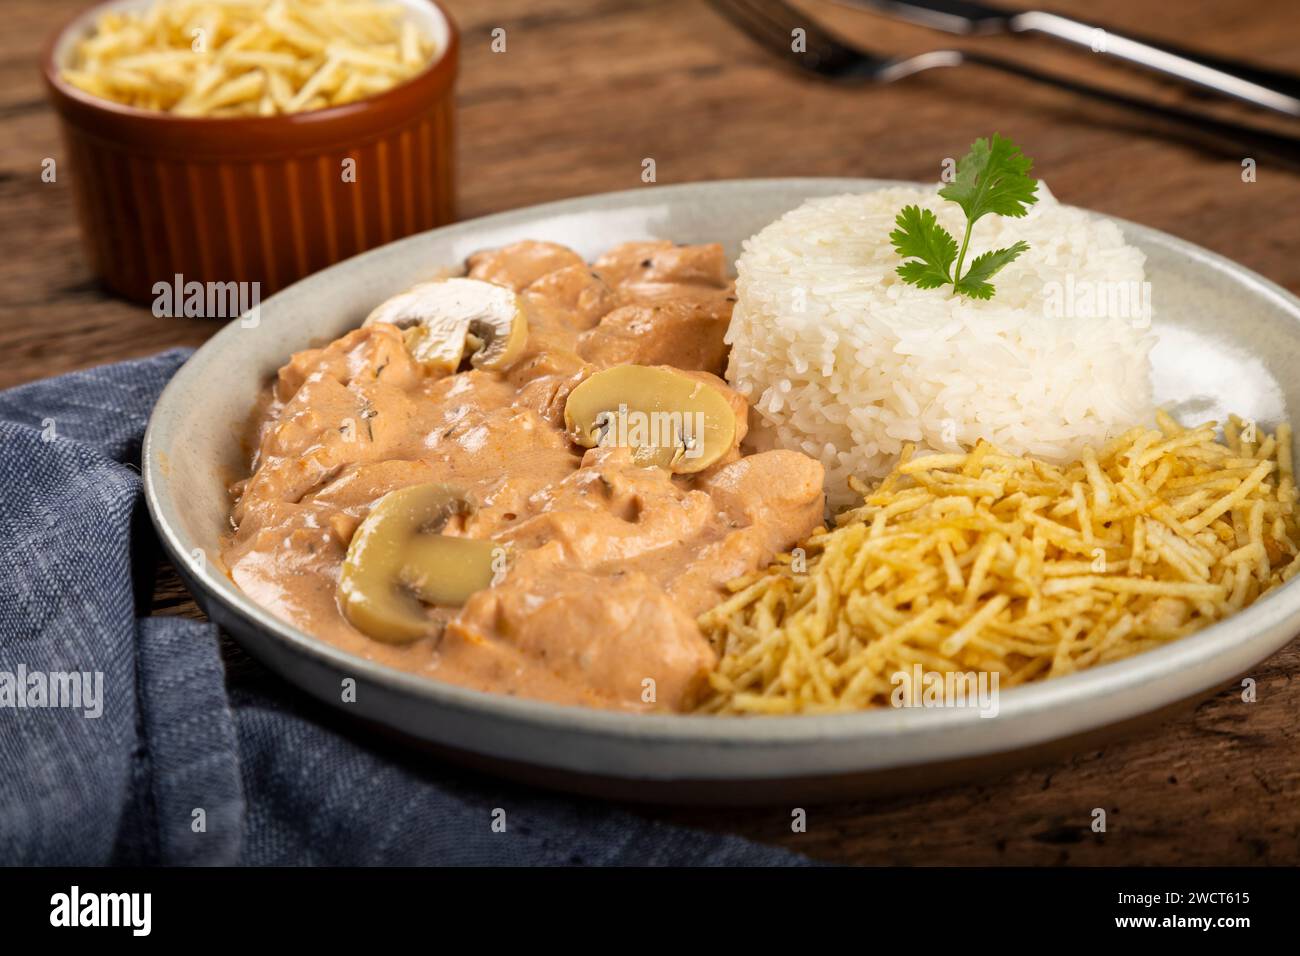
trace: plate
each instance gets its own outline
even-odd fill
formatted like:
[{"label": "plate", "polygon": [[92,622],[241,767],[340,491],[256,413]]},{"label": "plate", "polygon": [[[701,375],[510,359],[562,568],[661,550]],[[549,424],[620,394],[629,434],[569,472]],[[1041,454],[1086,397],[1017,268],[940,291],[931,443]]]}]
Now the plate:
[{"label": "plate", "polygon": [[[254,656],[296,686],[366,722],[461,761],[549,786],[635,800],[699,803],[813,801],[929,787],[1088,746],[1163,717],[1240,677],[1300,631],[1300,577],[1224,622],[1163,648],[1052,681],[1013,688],[1000,695],[998,716],[986,719],[973,709],[881,709],[851,714],[741,718],[616,713],[483,693],[399,672],[320,642],[257,606],[236,587],[219,564],[220,536],[229,529],[227,483],[247,472],[241,433],[258,394],[293,351],[327,342],[356,326],[375,303],[477,250],[527,238],[563,242],[590,259],[618,242],[654,238],[686,243],[721,241],[733,262],[744,239],[807,198],[901,185],[866,179],[778,179],[659,186],[557,202],[460,223],[386,245],[310,276],[262,303],[257,323],[233,320],[194,354],[165,389],[152,415],[142,454],[147,504],[162,541],[201,607]],[[1190,418],[1223,417],[1230,410],[1270,427],[1300,408],[1300,300],[1276,285],[1218,255],[1152,229],[1116,220],[1128,240],[1146,253],[1159,343],[1153,353],[1157,400]],[[346,679],[356,681],[355,702],[342,702]]]}]

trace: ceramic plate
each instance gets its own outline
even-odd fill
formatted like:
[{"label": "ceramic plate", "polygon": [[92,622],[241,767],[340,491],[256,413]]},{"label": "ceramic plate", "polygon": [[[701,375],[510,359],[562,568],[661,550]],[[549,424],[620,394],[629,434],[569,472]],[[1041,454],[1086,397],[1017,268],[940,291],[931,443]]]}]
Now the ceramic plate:
[{"label": "ceramic plate", "polygon": [[[248,468],[239,437],[257,396],[292,351],[327,342],[356,326],[377,302],[477,250],[527,238],[562,242],[589,258],[622,241],[654,238],[686,243],[721,241],[733,262],[744,238],[809,197],[876,189],[897,183],[850,179],[784,179],[660,186],[558,202],[456,224],[378,248],[309,277],[264,302],[255,328],[234,320],[198,351],[168,385],[154,412],[145,440],[143,469],[148,506],[163,542],[201,606],[247,650],[289,681],[353,716],[464,761],[563,788],[655,801],[716,802],[826,799],[928,786],[1096,742],[1152,720],[1225,685],[1283,646],[1300,628],[1300,577],[1224,622],[1160,649],[1070,676],[1005,691],[996,718],[982,718],[975,709],[884,709],[841,715],[742,719],[614,713],[486,694],[394,671],[321,642],[261,609],[237,589],[215,560],[228,519],[227,483]],[[1153,353],[1157,400],[1190,418],[1223,417],[1230,410],[1270,427],[1300,408],[1300,300],[1274,284],[1215,254],[1151,229],[1117,220],[1129,241],[1145,252],[1160,342]],[[349,677],[358,683],[355,703],[341,703],[341,681]]]}]

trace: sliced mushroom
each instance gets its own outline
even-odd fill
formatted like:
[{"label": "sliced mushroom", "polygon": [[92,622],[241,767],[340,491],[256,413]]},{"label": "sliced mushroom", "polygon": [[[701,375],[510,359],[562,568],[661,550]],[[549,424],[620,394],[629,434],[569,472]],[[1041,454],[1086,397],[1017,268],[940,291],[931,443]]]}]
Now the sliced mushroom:
[{"label": "sliced mushroom", "polygon": [[613,445],[635,448],[634,460],[645,465],[657,465],[678,474],[694,473],[706,468],[731,450],[736,434],[736,414],[724,394],[701,379],[668,367],[623,365],[597,372],[575,387],[569,395],[565,407],[565,427],[573,441],[582,446]]},{"label": "sliced mushroom", "polygon": [[414,358],[431,371],[452,374],[468,359],[473,367],[486,370],[506,369],[522,354],[528,338],[527,324],[520,299],[512,290],[489,282],[466,278],[447,278],[420,284],[380,304],[365,320],[364,325],[385,322],[404,329],[406,346]]},{"label": "sliced mushroom", "polygon": [[339,604],[348,620],[368,636],[386,643],[408,643],[430,634],[434,629],[424,604],[462,605],[470,595],[491,585],[494,573],[493,560],[497,546],[493,541],[448,536],[437,533],[453,514],[464,513],[471,507],[463,490],[435,483],[412,486],[391,492],[379,500],[351,538],[338,587]]}]

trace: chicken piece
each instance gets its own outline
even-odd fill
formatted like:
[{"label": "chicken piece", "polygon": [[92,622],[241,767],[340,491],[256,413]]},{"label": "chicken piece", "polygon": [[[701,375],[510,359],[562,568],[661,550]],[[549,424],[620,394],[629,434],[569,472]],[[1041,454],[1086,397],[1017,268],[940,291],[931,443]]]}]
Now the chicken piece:
[{"label": "chicken piece", "polygon": [[496,249],[486,250],[473,254],[467,259],[468,277],[496,283],[513,289],[518,293],[546,274],[571,266],[585,266],[583,259],[574,251],[560,244],[541,241],[525,240]]},{"label": "chicken piece", "polygon": [[437,652],[439,666],[448,666],[481,686],[496,687],[517,683],[523,674],[545,697],[548,684],[556,686],[565,701],[577,698],[590,705],[639,710],[683,710],[690,706],[717,659],[692,617],[681,610],[664,591],[642,575],[628,572],[595,579],[587,573],[554,566],[514,568],[501,585],[475,594],[447,626]]},{"label": "chicken piece", "polygon": [[265,499],[296,502],[334,478],[345,465],[401,456],[401,450],[407,439],[408,423],[416,411],[409,392],[380,383],[344,385],[321,373],[313,373],[295,393],[278,418],[264,427],[257,456],[258,468],[243,486],[242,496],[234,511],[235,520],[242,523],[244,502]]},{"label": "chicken piece", "polygon": [[534,281],[524,290],[523,297],[527,307],[556,323],[561,323],[576,332],[591,328],[618,303],[614,293],[601,277],[585,264],[575,264],[549,272]]},{"label": "chicken piece", "polygon": [[420,379],[421,373],[406,349],[401,330],[387,324],[377,324],[370,327],[353,330],[325,347],[305,350],[292,355],[288,363],[279,370],[274,390],[275,398],[280,403],[288,402],[311,375],[326,377],[345,386],[358,379],[368,381],[381,378],[396,387],[409,387]]},{"label": "chicken piece", "polygon": [[602,368],[621,364],[666,365],[685,370],[702,370],[721,376],[727,357],[727,348],[724,339],[731,316],[732,304],[723,299],[706,299],[623,306],[605,315],[597,326],[579,337],[578,351],[585,359]]},{"label": "chicken piece", "polygon": [[822,520],[824,512],[823,488],[824,470],[819,462],[799,452],[778,449],[754,454],[702,475],[695,486],[710,495],[715,504],[734,522],[765,526],[773,529],[774,550],[784,550],[792,540],[807,536]]},{"label": "chicken piece", "polygon": [[[666,287],[695,287],[702,290],[728,290],[731,284],[726,276],[726,263],[721,245],[717,243],[681,246],[665,240],[623,243],[596,259],[593,268],[611,286],[635,292],[661,292]],[[678,295],[687,290],[677,288]]]},{"label": "chicken piece", "polygon": [[669,585],[669,591],[681,606],[693,613],[702,613],[721,599],[726,582],[768,564],[776,554],[790,550],[824,523],[823,467],[819,462],[793,451],[775,450],[743,458],[712,470],[695,483],[698,490],[706,493],[724,518],[728,528],[726,535],[700,549]]},{"label": "chicken piece", "polygon": [[[609,447],[588,449],[580,469],[537,497],[533,516],[513,527],[500,538],[521,550],[543,549],[545,560],[574,569],[611,572],[627,567],[629,562],[682,549],[694,541],[716,537],[721,531],[714,505],[706,494],[691,490],[674,481],[665,469],[633,465],[630,449]],[[677,561],[662,561],[662,574],[676,573]]]}]

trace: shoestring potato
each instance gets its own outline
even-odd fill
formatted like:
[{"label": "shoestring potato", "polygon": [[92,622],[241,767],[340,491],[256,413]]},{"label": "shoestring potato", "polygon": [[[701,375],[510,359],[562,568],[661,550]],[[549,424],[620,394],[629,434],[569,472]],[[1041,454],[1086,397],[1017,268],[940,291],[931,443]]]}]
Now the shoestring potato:
[{"label": "shoestring potato", "polygon": [[997,672],[1003,687],[1055,677],[1121,659],[1183,637],[1242,609],[1300,572],[1300,538],[1289,426],[1283,423],[1272,436],[1234,416],[1218,442],[1214,422],[1186,429],[1161,412],[1157,429],[1136,428],[1065,468],[1005,452],[984,441],[969,453],[916,455],[909,449],[894,472],[873,487],[853,481],[864,502],[767,569],[731,583],[732,596],[698,619],[721,658],[700,709],[713,714],[770,714],[851,710],[888,704],[894,676],[917,665],[940,673]]}]

